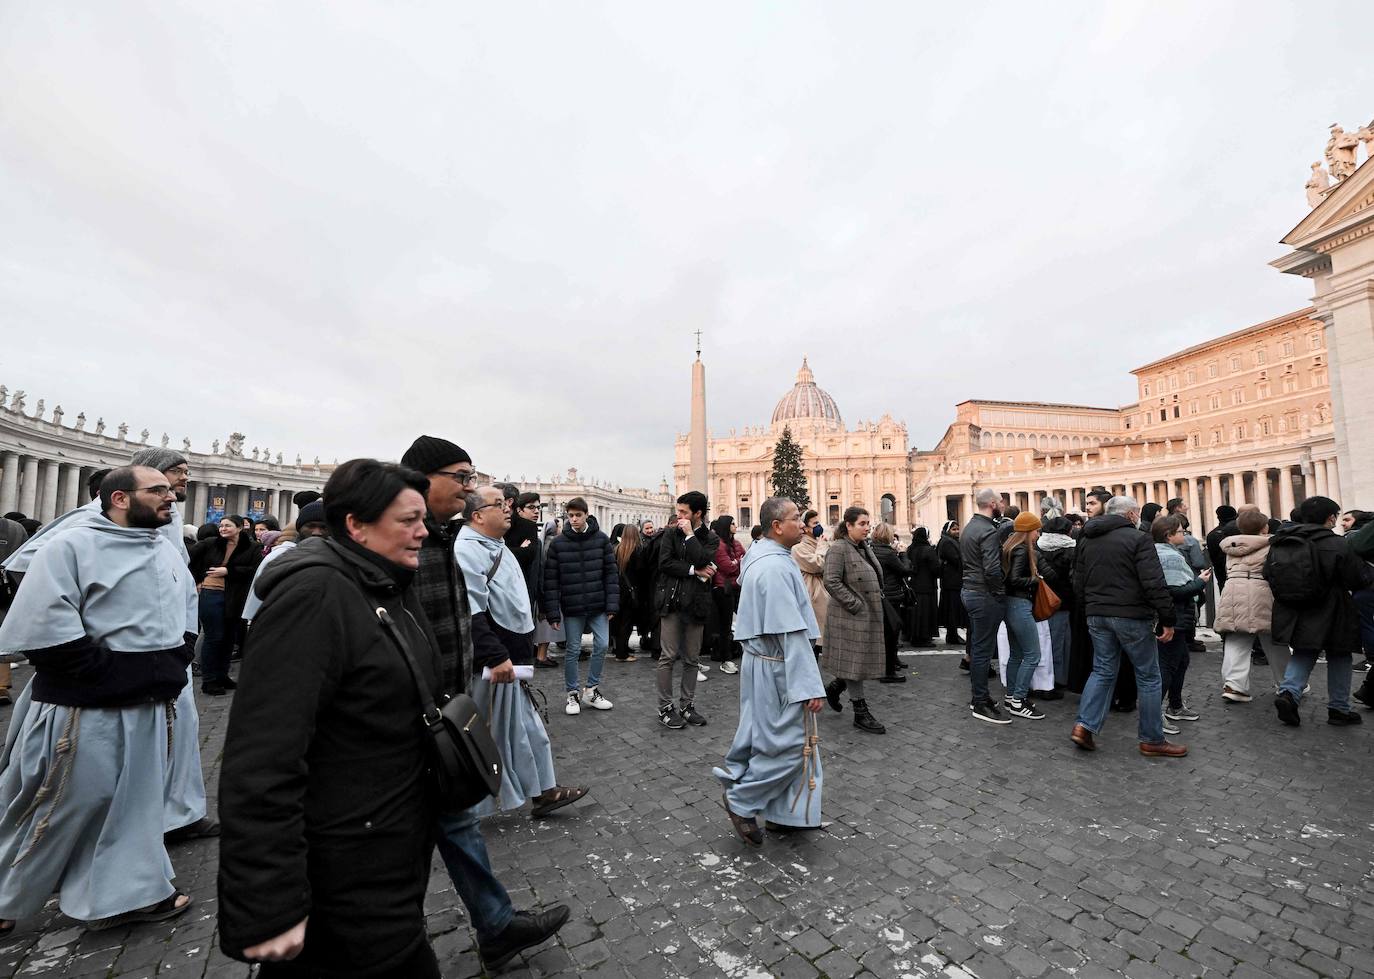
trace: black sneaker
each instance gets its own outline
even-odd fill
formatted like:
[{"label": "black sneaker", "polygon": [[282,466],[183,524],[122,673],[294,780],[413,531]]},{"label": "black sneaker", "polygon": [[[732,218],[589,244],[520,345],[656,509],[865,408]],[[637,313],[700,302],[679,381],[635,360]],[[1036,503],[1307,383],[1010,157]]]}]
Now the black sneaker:
[{"label": "black sneaker", "polygon": [[1374,709],[1374,691],[1369,690],[1367,683],[1358,690],[1352,694],[1352,699],[1360,703],[1367,709]]},{"label": "black sneaker", "polygon": [[1003,700],[1002,706],[1005,711],[1014,716],[1029,719],[1042,719],[1046,716],[1039,711],[1029,699],[1020,699],[1008,697]]},{"label": "black sneaker", "polygon": [[688,724],[694,726],[706,726],[708,723],[707,719],[695,709],[694,704],[689,703],[681,708],[680,713],[682,719]]},{"label": "black sneaker", "polygon": [[565,905],[557,905],[540,912],[516,912],[505,929],[488,943],[479,943],[479,954],[488,970],[496,970],[503,966],[520,951],[542,943],[554,935],[567,922],[571,910]]},{"label": "black sneaker", "polygon": [[1367,658],[1354,664],[1352,668],[1354,673],[1368,673],[1371,669],[1371,661]]},{"label": "black sneaker", "polygon": [[1003,715],[992,702],[988,702],[976,704],[970,704],[970,710],[974,718],[991,723],[1003,725],[1011,724],[1011,719]]},{"label": "black sneaker", "polygon": [[959,669],[964,672],[970,672],[970,661],[966,659],[961,659],[958,665]]},{"label": "black sneaker", "polygon": [[1291,693],[1287,691],[1282,691],[1275,697],[1275,706],[1278,717],[1285,725],[1297,727],[1301,722],[1298,704]]},{"label": "black sneaker", "polygon": [[1357,712],[1328,708],[1328,724],[1335,726],[1345,726],[1358,725],[1362,723],[1362,718]]},{"label": "black sneaker", "polygon": [[659,716],[660,724],[665,727],[672,730],[679,730],[685,728],[686,722],[676,708],[670,705],[660,709]]},{"label": "black sneaker", "polygon": [[201,692],[208,696],[221,696],[227,694],[227,689],[223,684],[216,682],[207,682],[202,685]]}]

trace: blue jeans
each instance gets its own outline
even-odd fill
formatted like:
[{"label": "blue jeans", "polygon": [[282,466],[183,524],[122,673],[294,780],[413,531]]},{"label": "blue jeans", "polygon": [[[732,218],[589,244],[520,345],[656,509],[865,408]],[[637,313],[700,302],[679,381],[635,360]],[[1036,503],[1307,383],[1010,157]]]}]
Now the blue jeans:
[{"label": "blue jeans", "polygon": [[[1336,653],[1327,650],[1327,663],[1328,708],[1349,712],[1352,681],[1352,655],[1349,651]],[[1291,694],[1296,702],[1301,702],[1302,694],[1321,650],[1311,649],[1294,649],[1280,689]]]},{"label": "blue jeans", "polygon": [[609,642],[609,623],[607,613],[602,612],[591,615],[565,615],[562,620],[567,647],[564,659],[566,691],[573,692],[579,691],[579,657],[581,652],[584,626],[590,628],[594,640],[585,687],[598,687],[604,658]]},{"label": "blue jeans", "polygon": [[202,684],[218,683],[228,678],[230,663],[232,632],[227,626],[225,612],[225,593],[221,590],[202,590],[199,595],[199,616],[205,633],[201,651]]},{"label": "blue jeans", "polygon": [[1158,744],[1164,742],[1160,676],[1156,636],[1151,620],[1089,615],[1087,621],[1094,652],[1093,669],[1082,694],[1077,722],[1095,734],[1100,733],[1109,710],[1122,653],[1128,657],[1135,671],[1138,692],[1139,740],[1143,743]]},{"label": "blue jeans", "polygon": [[467,910],[479,942],[488,942],[501,933],[511,922],[514,912],[508,893],[492,872],[485,842],[480,830],[475,807],[453,814],[442,814],[439,819],[438,849],[455,887]]},{"label": "blue jeans", "polygon": [[985,592],[964,588],[960,594],[968,616],[968,648],[970,656],[970,676],[973,705],[990,702],[987,673],[990,662],[996,655],[998,629],[1005,617],[1005,604],[1002,598]]},{"label": "blue jeans", "polygon": [[1068,686],[1068,665],[1072,635],[1072,611],[1062,610],[1054,613],[1049,621],[1055,682],[1056,686]]},{"label": "blue jeans", "polygon": [[1006,676],[1009,695],[1015,699],[1023,699],[1028,696],[1034,673],[1041,659],[1038,627],[1032,613],[1032,602],[1028,599],[1008,595],[1005,618],[1009,643],[1009,656],[1006,668]]}]

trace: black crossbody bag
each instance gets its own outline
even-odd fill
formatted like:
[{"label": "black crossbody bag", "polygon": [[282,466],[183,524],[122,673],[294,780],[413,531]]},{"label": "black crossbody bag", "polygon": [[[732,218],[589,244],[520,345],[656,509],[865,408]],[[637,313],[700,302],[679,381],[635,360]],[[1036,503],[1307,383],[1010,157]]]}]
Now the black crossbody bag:
[{"label": "black crossbody bag", "polygon": [[466,694],[458,694],[448,699],[441,710],[426,690],[417,664],[407,642],[387,610],[379,606],[375,611],[384,631],[401,653],[411,676],[422,711],[421,719],[430,736],[435,781],[441,807],[446,812],[464,811],[500,791],[502,769],[498,749],[474,701]]}]

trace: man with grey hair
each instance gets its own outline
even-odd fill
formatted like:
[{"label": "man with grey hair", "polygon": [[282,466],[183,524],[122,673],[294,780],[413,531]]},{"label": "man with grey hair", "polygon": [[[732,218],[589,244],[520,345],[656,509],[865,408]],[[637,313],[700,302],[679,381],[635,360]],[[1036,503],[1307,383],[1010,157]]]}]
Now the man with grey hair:
[{"label": "man with grey hair", "polygon": [[1174,637],[1175,609],[1152,538],[1138,529],[1140,507],[1132,497],[1119,496],[1109,499],[1104,514],[1088,521],[1077,546],[1073,574],[1073,592],[1083,604],[1094,651],[1094,666],[1081,697],[1078,716],[1070,738],[1081,750],[1096,750],[1095,737],[1104,726],[1122,656],[1126,656],[1134,667],[1139,697],[1139,752],[1150,757],[1181,757],[1187,754],[1186,746],[1165,741],[1157,641],[1168,642]]},{"label": "man with grey hair", "polygon": [[1005,617],[1005,580],[1002,565],[997,519],[1000,515],[1003,503],[1001,495],[990,487],[977,492],[975,500],[978,510],[963,529],[959,541],[963,570],[961,597],[968,616],[969,669],[972,692],[970,707],[973,717],[993,724],[1009,724],[1011,719],[1002,714],[989,694],[988,683],[990,664],[995,655],[998,630]]}]

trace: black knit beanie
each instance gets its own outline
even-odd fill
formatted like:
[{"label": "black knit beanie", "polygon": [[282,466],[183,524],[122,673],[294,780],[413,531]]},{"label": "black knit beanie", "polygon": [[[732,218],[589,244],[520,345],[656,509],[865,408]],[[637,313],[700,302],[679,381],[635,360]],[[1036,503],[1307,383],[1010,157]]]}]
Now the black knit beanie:
[{"label": "black knit beanie", "polygon": [[401,458],[402,464],[422,474],[436,472],[445,466],[457,463],[471,463],[471,459],[467,452],[457,445],[447,440],[431,436],[423,435],[416,439]]}]

